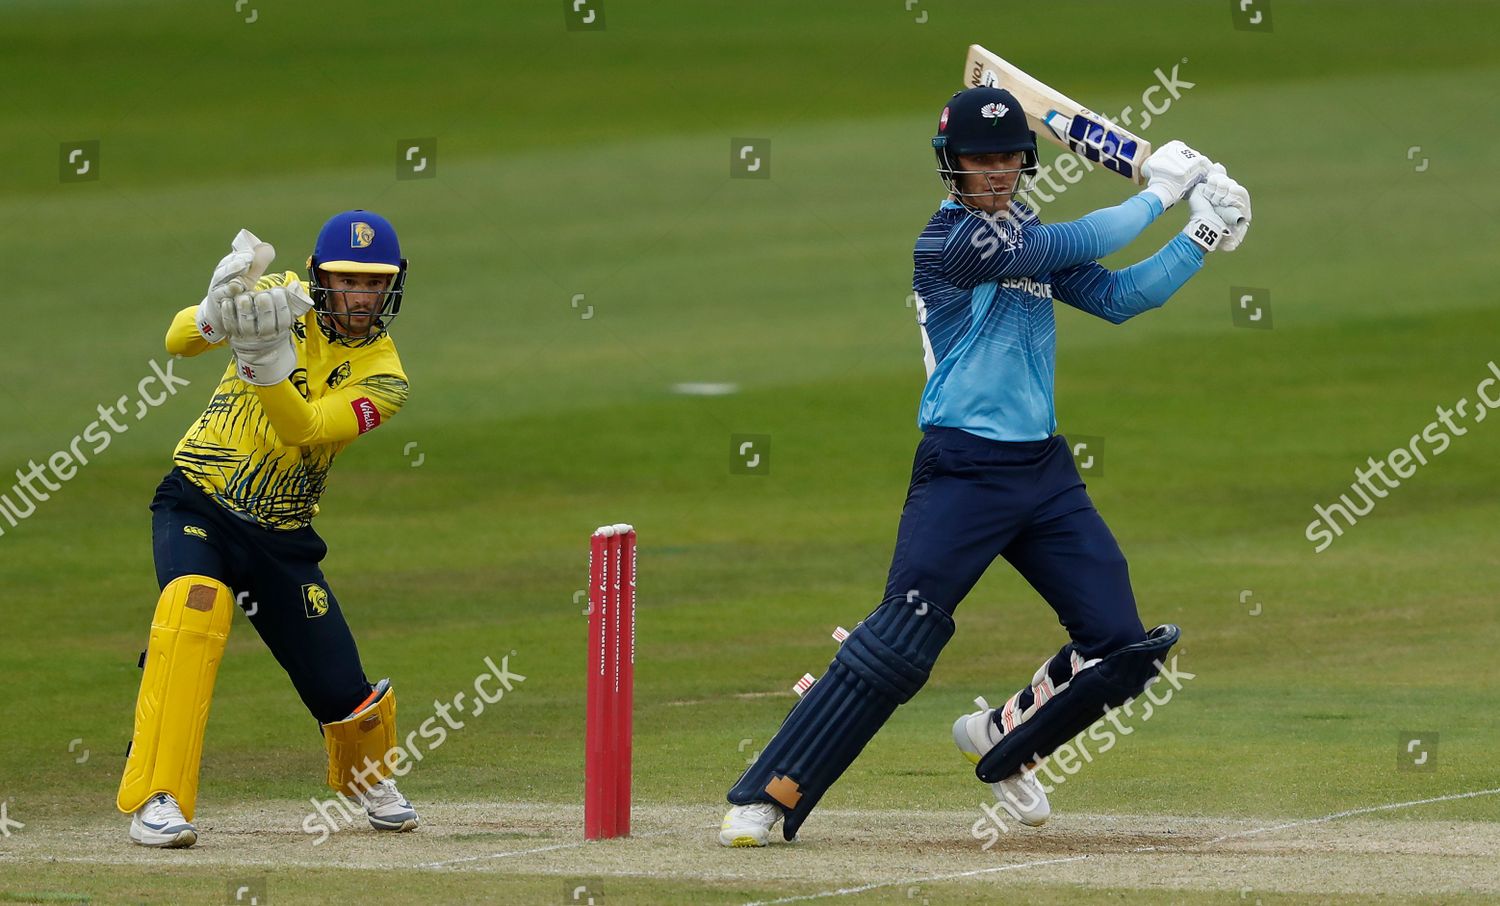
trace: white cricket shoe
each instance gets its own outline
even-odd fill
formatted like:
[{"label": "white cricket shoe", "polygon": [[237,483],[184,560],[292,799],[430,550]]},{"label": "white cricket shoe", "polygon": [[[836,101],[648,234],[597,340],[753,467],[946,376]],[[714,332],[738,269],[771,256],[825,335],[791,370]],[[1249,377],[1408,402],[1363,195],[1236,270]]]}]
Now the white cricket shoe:
[{"label": "white cricket shoe", "polygon": [[166,793],[158,793],[150,797],[144,805],[133,813],[130,829],[130,838],[139,845],[166,848],[183,848],[193,846],[197,840],[197,828],[186,820],[174,797]]},{"label": "white cricket shoe", "polygon": [[[1018,821],[1029,826],[1042,826],[1052,814],[1044,789],[1033,773],[1022,770],[990,786],[1001,806]],[[1000,742],[1002,735],[993,718],[994,711],[981,696],[974,701],[980,710],[957,718],[953,726],[953,738],[959,749],[971,763],[977,765],[984,755]]]},{"label": "white cricket shoe", "polygon": [[783,809],[774,803],[756,802],[748,805],[734,805],[726,814],[721,824],[718,840],[721,845],[727,847],[760,847],[768,845],[772,831],[783,818]]},{"label": "white cricket shoe", "polygon": [[363,792],[357,792],[354,799],[365,808],[369,823],[377,830],[404,832],[416,829],[420,825],[419,815],[399,791],[393,779],[384,779]]}]

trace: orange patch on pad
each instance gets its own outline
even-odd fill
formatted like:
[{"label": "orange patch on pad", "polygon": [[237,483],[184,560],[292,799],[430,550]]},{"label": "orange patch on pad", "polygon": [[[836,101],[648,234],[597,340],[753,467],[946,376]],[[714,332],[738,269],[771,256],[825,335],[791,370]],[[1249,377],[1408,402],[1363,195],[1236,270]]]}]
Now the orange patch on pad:
[{"label": "orange patch on pad", "polygon": [[212,612],[214,603],[217,596],[216,590],[212,586],[194,585],[189,590],[186,600],[186,607],[192,609],[204,612]]},{"label": "orange patch on pad", "polygon": [[797,782],[786,776],[780,776],[772,779],[765,787],[765,791],[785,807],[789,809],[795,808],[801,797],[800,786]]}]

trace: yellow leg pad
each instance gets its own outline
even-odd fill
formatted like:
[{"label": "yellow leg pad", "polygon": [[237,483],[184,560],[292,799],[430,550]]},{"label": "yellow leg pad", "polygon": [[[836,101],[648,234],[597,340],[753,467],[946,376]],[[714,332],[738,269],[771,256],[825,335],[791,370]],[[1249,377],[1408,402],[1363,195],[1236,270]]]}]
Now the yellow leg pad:
[{"label": "yellow leg pad", "polygon": [[395,695],[387,680],[382,680],[376,687],[374,701],[369,702],[342,721],[323,724],[324,739],[329,759],[327,782],[334,791],[347,794],[370,787],[389,776],[390,770],[385,761],[388,752],[396,746],[397,740]]},{"label": "yellow leg pad", "polygon": [[167,792],[176,799],[185,817],[191,822],[195,810],[202,746],[216,675],[232,623],[233,605],[231,590],[219,580],[199,575],[177,577],[162,592],[154,616],[136,708],[133,739],[118,792],[117,805],[122,812],[133,813],[157,792]]}]

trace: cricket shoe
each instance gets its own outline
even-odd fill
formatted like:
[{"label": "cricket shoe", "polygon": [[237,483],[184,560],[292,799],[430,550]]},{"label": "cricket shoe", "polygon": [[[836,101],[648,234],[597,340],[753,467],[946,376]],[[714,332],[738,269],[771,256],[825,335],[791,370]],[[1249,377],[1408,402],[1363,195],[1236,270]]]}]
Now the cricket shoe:
[{"label": "cricket shoe", "polygon": [[721,824],[718,840],[721,845],[727,847],[764,847],[770,842],[771,831],[783,820],[783,809],[774,803],[755,802],[747,805],[735,805],[726,814]]},{"label": "cricket shoe", "polygon": [[130,829],[130,838],[139,845],[164,848],[184,848],[193,846],[197,840],[197,828],[186,820],[174,797],[166,793],[157,793],[148,799],[146,803],[133,813]]},{"label": "cricket shoe", "polygon": [[[990,786],[1001,806],[1018,821],[1029,826],[1042,826],[1052,814],[1044,789],[1032,772],[1022,770]],[[974,701],[980,710],[957,718],[953,726],[953,738],[959,749],[970,762],[977,765],[984,755],[1000,742],[1002,734],[994,719],[995,712],[981,696]]]},{"label": "cricket shoe", "polygon": [[393,779],[384,779],[364,791],[355,793],[355,800],[365,808],[369,822],[376,830],[404,832],[416,829],[420,825],[419,815],[399,791]]}]

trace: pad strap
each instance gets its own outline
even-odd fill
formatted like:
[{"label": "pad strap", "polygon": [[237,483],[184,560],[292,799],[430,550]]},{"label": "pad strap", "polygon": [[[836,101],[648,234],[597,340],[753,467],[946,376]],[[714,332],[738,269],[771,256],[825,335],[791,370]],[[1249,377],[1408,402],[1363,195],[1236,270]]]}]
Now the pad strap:
[{"label": "pad strap", "polygon": [[1048,671],[1060,658],[1049,659],[1037,676],[1046,678],[1047,694],[1034,692],[1036,683],[1013,698],[1001,712],[1001,716],[1029,692],[1034,697],[1030,707],[1021,710],[1018,720],[1005,730],[1000,742],[982,757],[976,768],[976,775],[986,783],[996,783],[1016,773],[1025,764],[1041,760],[1101,718],[1106,710],[1119,706],[1144,690],[1148,682],[1156,676],[1168,651],[1180,638],[1180,628],[1168,623],[1151,631],[1145,640],[1123,647],[1094,662],[1086,662],[1059,687]]}]

